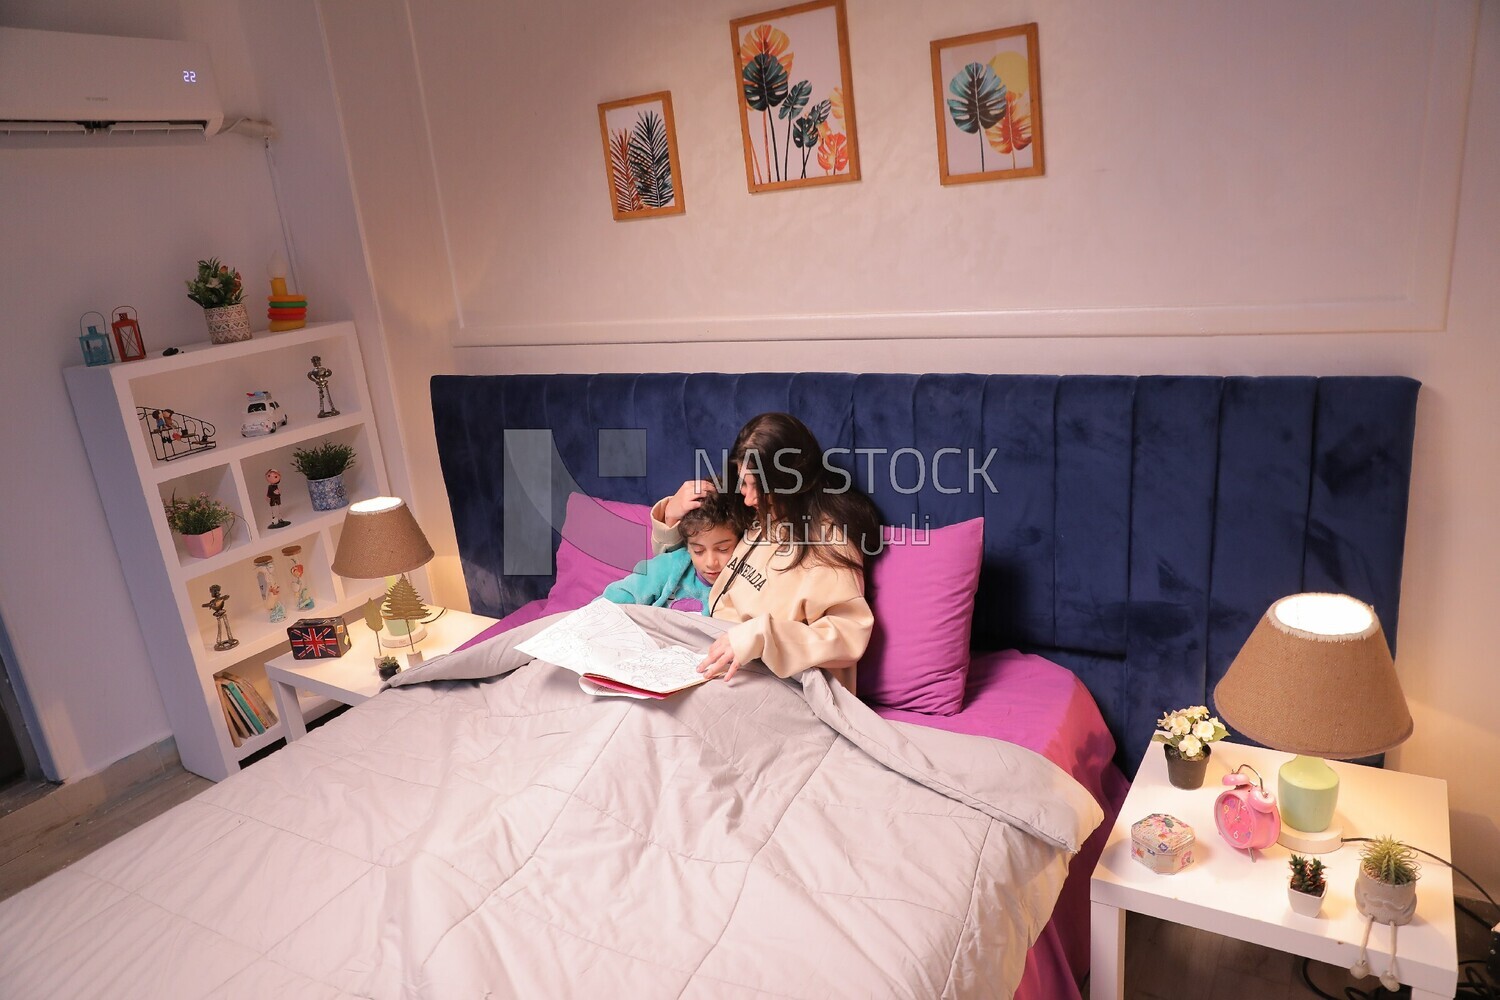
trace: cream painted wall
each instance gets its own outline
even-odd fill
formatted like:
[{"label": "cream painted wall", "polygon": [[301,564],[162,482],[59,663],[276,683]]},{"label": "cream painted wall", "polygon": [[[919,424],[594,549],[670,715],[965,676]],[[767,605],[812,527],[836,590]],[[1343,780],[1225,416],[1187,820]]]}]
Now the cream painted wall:
[{"label": "cream painted wall", "polygon": [[[864,181],[826,189],[748,196],[735,114],[726,23],[744,4],[651,0],[511,5],[322,2],[377,289],[384,307],[422,316],[420,340],[392,350],[419,367],[446,315],[457,372],[847,369],[857,371],[1408,374],[1422,381],[1398,665],[1418,727],[1393,764],[1450,781],[1456,861],[1494,889],[1500,886],[1499,681],[1485,635],[1500,564],[1500,404],[1497,399],[1500,234],[1500,9],[1493,2],[1269,4],[1233,8],[1192,3],[1015,3],[848,0]],[[936,182],[927,40],[1032,19],[1040,20],[1049,176],[1039,179],[942,189]],[[689,210],[681,217],[616,225],[609,217],[594,106],[601,101],[661,89],[673,90]],[[805,270],[756,250],[808,239],[833,250]],[[407,120],[401,149],[369,153],[381,112]],[[429,440],[410,438],[413,481],[441,478]],[[463,601],[450,573],[437,584],[440,602]],[[353,55],[379,53],[380,74]],[[402,400],[404,412],[426,408],[426,397]]]},{"label": "cream painted wall", "polygon": [[[32,721],[51,754],[49,778],[79,779],[171,734],[108,526],[62,380],[62,368],[82,362],[76,339],[79,315],[125,303],[137,306],[148,351],[207,340],[201,309],[187,299],[182,285],[200,257],[215,255],[240,267],[251,294],[252,326],[265,328],[254,308],[273,251],[285,247],[294,258],[315,318],[353,318],[359,323],[373,391],[389,384],[372,290],[367,275],[316,9],[297,0],[261,0],[243,12],[237,0],[134,0],[129,4],[0,1],[0,25],[203,41],[209,44],[228,117],[270,117],[283,128],[276,147],[276,174],[290,221],[291,247],[285,245],[264,145],[240,136],[86,148],[0,145],[0,244],[5,254],[0,306],[6,329],[0,388],[8,413],[0,431],[0,611],[13,647],[4,654],[36,713]],[[377,411],[393,486],[406,483],[394,407]]]}]

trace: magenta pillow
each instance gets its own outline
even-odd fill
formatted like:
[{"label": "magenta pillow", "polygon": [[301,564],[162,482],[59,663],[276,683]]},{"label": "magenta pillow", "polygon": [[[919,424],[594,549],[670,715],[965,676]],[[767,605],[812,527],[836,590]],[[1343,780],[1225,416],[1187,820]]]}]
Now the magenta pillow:
[{"label": "magenta pillow", "polygon": [[874,628],[868,649],[858,666],[857,687],[859,696],[869,704],[933,715],[954,715],[963,707],[974,605],[983,547],[983,518],[931,530],[926,545],[912,543],[923,537],[909,528],[885,526],[882,531],[886,546],[867,576],[867,597],[874,613]]},{"label": "magenta pillow", "polygon": [[581,607],[599,596],[607,585],[629,575],[640,561],[651,557],[650,506],[598,499],[574,492],[568,499],[562,536],[556,555],[556,578],[547,598],[548,613]]}]

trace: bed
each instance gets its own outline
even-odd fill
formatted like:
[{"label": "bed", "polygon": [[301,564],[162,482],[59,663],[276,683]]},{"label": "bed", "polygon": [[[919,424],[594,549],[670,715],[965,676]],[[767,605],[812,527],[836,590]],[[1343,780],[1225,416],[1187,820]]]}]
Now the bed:
[{"label": "bed", "polygon": [[[376,698],[0,906],[0,996],[424,996],[460,982],[498,996],[573,993],[608,982],[618,996],[839,995],[807,970],[857,962],[892,995],[1071,997],[1085,968],[1087,879],[1098,845],[1087,833],[1118,804],[1123,776],[1164,707],[1201,703],[1266,605],[1298,589],[1344,590],[1374,604],[1394,644],[1417,383],[1401,378],[1151,378],[805,374],[436,377],[432,387],[437,440],[473,611],[505,619],[509,636],[564,608],[550,565],[573,493],[645,505],[697,473],[696,451],[718,454],[748,415],[771,409],[798,413],[876,501],[887,523],[951,526],[982,517],[983,548],[962,706],[951,716],[845,706],[841,731],[822,691],[751,674],[752,686],[694,691],[672,710],[740,723],[741,702],[775,701],[789,714],[787,746],[815,747],[873,775],[904,810],[899,820],[818,830],[817,814],[854,812],[825,788],[789,793],[769,814],[759,852],[779,851],[777,816],[822,800],[823,810],[785,825],[827,863],[779,873],[816,891],[790,907],[804,933],[786,941],[772,918],[731,939],[708,933],[691,949],[666,932],[714,891],[738,898],[744,887],[638,870],[632,885],[655,909],[635,910],[607,897],[572,906],[540,873],[586,856],[587,839],[552,841],[553,853],[512,858],[510,845],[546,838],[528,829],[527,797],[598,772],[576,757],[599,726],[668,725],[622,743],[644,763],[701,788],[683,734],[713,732],[708,722],[580,702],[556,669],[509,662],[496,678],[408,685]],[[861,475],[868,453],[973,451],[998,489],[969,492]],[[986,761],[1002,755],[1088,799],[1030,831],[1021,803],[995,793]],[[954,907],[931,923],[890,918],[887,935],[840,942],[841,914],[876,882],[913,912]],[[974,835],[1036,857],[1031,887],[992,882]],[[942,818],[904,842],[868,833],[925,821]],[[633,784],[616,776],[575,800],[605,793],[631,799]],[[502,657],[504,634],[467,650],[472,659]],[[442,857],[422,849],[438,831],[462,849]],[[665,840],[655,826],[618,834],[633,845]],[[753,782],[728,796],[735,811],[755,797]],[[751,871],[757,858],[737,868],[710,857],[707,871]],[[654,799],[640,823],[674,814]],[[543,445],[543,472],[518,457]],[[526,892],[497,911],[484,902]],[[875,855],[851,850],[868,835]]]}]

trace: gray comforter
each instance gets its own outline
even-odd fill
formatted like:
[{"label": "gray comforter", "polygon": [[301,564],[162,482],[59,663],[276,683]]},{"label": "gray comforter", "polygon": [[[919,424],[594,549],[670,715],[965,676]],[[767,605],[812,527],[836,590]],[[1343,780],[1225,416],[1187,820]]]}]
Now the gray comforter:
[{"label": "gray comforter", "polygon": [[[589,696],[579,689],[577,676],[522,654],[514,646],[554,620],[555,615],[403,673],[396,686],[510,676],[505,683],[481,685],[484,710],[464,739],[445,749],[445,785],[406,841],[388,882],[381,937],[398,949],[406,992],[431,997],[1009,997],[1064,881],[1068,859],[1103,817],[1085,789],[1044,757],[1008,743],[884,721],[817,670],[783,682],[753,664],[728,684],[716,681],[658,703]],[[724,626],[710,619],[653,608],[627,609],[659,641],[704,648]],[[458,872],[438,893],[419,876],[433,865]],[[424,933],[405,935],[402,921],[419,918]]]}]

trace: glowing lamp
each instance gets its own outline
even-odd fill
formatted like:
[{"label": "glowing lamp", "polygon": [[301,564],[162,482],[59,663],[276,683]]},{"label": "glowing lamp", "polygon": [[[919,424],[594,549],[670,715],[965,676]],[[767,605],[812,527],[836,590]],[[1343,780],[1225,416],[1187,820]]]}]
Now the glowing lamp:
[{"label": "glowing lamp", "polygon": [[1324,758],[1347,760],[1383,753],[1407,739],[1414,729],[1386,639],[1373,607],[1341,594],[1307,593],[1281,598],[1268,609],[1215,689],[1214,703],[1228,727],[1270,748],[1297,755],[1279,770],[1277,795],[1283,821],[1280,843],[1299,853],[1327,853],[1340,847],[1342,832],[1333,822],[1338,794],[1338,776]]}]

